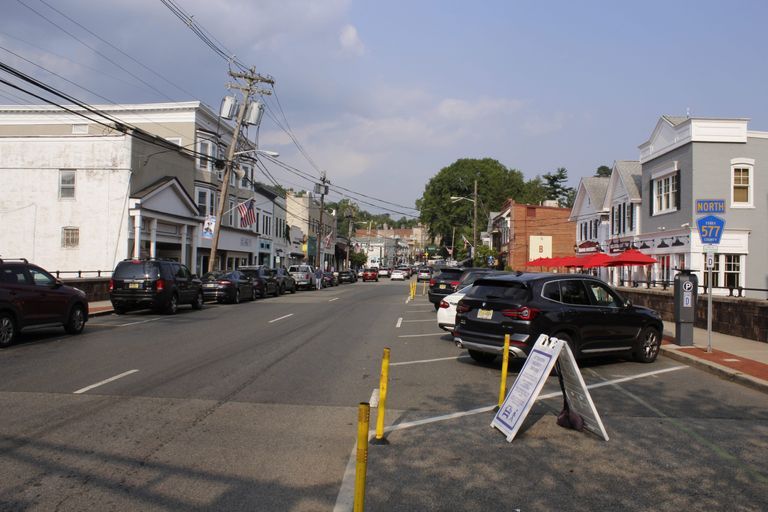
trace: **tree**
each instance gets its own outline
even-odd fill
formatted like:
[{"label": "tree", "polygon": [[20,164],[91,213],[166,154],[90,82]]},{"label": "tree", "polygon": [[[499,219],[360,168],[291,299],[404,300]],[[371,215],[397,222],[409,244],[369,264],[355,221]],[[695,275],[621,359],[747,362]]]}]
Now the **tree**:
[{"label": "tree", "polygon": [[497,256],[494,250],[486,245],[478,244],[477,249],[473,258],[473,266],[480,267],[489,267],[493,265],[488,265],[488,257],[490,256],[494,258]]},{"label": "tree", "polygon": [[[421,213],[420,220],[429,227],[429,234],[433,239],[438,237],[445,241],[450,240],[455,226],[457,241],[463,235],[471,240],[473,224],[473,204],[471,200],[474,192],[474,181],[477,180],[478,198],[477,210],[478,222],[478,233],[483,230],[490,212],[499,209],[509,197],[519,202],[531,202],[538,203],[539,197],[543,197],[543,188],[540,181],[526,182],[521,171],[507,168],[496,160],[485,157],[485,159],[461,159],[442,169],[428,181],[421,199],[417,200],[416,204]],[[449,198],[453,196],[465,198],[454,202]]]},{"label": "tree", "polygon": [[609,167],[605,165],[600,165],[596,170],[595,176],[600,177],[610,177],[612,173],[612,169]]},{"label": "tree", "polygon": [[357,268],[365,266],[367,262],[367,254],[363,252],[352,251],[349,258],[350,260],[350,264],[352,268]]},{"label": "tree", "polygon": [[572,206],[573,200],[575,196],[574,188],[565,186],[568,178],[566,168],[562,167],[557,169],[554,173],[549,173],[542,175],[545,182],[544,187],[546,191],[546,198],[552,200],[556,200],[559,206],[564,207]]}]

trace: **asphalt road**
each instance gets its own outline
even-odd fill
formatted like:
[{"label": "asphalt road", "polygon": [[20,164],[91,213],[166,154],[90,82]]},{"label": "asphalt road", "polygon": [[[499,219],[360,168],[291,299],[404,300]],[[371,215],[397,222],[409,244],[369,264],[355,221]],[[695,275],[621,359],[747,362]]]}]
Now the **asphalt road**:
[{"label": "asphalt road", "polygon": [[651,366],[613,359],[588,362],[581,369],[611,441],[555,426],[555,416],[561,406],[556,379],[550,378],[524,425],[512,444],[489,426],[499,386],[499,364],[480,365],[465,357],[435,325],[433,307],[422,297],[407,303],[408,284],[383,280],[230,305],[208,305],[200,312],[185,308],[172,317],[143,312],[92,318],[82,336],[66,336],[59,328],[26,333],[21,343],[0,353],[0,510],[102,510],[351,510],[357,404],[368,400],[378,384],[382,348],[393,351],[387,415],[389,445],[370,447],[366,510],[768,510],[768,397],[662,357]]}]

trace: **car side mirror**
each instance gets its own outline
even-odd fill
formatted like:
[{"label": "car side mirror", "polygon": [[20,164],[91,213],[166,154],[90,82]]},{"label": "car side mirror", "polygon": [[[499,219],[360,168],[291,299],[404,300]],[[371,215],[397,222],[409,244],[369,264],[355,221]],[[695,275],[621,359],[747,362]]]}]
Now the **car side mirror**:
[{"label": "car side mirror", "polygon": [[63,282],[58,278],[55,278],[53,283],[52,288],[56,289],[57,288],[61,288],[59,287],[63,286]]},{"label": "car side mirror", "polygon": [[624,308],[628,309],[632,307],[632,302],[630,299],[626,299],[623,304]]}]

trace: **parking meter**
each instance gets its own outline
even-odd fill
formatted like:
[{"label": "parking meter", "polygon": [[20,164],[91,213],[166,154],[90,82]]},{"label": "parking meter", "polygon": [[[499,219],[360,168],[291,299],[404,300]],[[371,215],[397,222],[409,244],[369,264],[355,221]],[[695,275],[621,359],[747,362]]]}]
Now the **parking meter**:
[{"label": "parking meter", "polygon": [[681,346],[693,346],[693,329],[695,321],[696,313],[698,282],[697,276],[689,269],[683,269],[674,277],[674,303],[675,335],[676,343]]}]

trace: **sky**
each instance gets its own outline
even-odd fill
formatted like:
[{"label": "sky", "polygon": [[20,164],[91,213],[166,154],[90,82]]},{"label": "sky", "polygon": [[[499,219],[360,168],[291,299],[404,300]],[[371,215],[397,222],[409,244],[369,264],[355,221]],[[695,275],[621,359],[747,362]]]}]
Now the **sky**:
[{"label": "sky", "polygon": [[[0,25],[0,60],[89,103],[141,103],[200,100],[216,110],[227,89],[229,63],[206,46],[165,4],[175,4],[241,62],[275,78],[275,95],[266,98],[268,109],[259,131],[259,147],[280,153],[280,160],[313,176],[324,170],[332,184],[401,206],[363,199],[389,209],[394,218],[409,214],[432,176],[459,158],[493,158],[530,179],[565,166],[571,187],[615,160],[635,160],[661,114],[750,118],[749,129],[768,131],[768,105],[764,93],[768,77],[764,46],[768,1],[583,1],[289,0],[4,0]],[[288,188],[310,189],[312,182],[270,166],[276,178]],[[25,104],[37,102],[0,83],[0,104]],[[302,155],[284,129],[283,112],[292,133],[311,160]],[[328,199],[335,201],[343,197],[334,191]],[[387,211],[362,203],[368,211]]]}]

